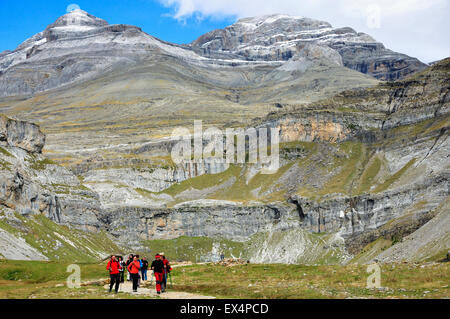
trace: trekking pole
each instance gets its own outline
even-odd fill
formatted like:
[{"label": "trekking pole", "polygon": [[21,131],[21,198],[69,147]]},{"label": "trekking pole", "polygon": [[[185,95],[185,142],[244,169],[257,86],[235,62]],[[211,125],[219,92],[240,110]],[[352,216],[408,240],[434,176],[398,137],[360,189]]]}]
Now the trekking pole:
[{"label": "trekking pole", "polygon": [[169,276],[170,288],[172,289],[173,286],[172,281],[171,274],[169,271],[168,276]]}]

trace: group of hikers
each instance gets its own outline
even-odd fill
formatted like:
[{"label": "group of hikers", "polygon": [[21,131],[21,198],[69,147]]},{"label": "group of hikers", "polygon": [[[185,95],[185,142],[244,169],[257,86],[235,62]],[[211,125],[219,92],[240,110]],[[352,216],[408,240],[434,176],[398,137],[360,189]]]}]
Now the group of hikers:
[{"label": "group of hikers", "polygon": [[[137,288],[140,287],[141,281],[147,281],[147,272],[149,264],[146,257],[140,259],[139,255],[130,254],[126,262],[123,260],[122,256],[118,256],[112,255],[105,268],[109,271],[110,277],[110,287],[109,291],[112,292],[112,289],[115,285],[115,293],[117,293],[119,289],[119,285],[125,281],[125,268],[127,271],[127,281],[132,281],[132,286],[133,292],[137,292]],[[168,260],[163,253],[155,254],[155,259],[150,266],[150,270],[152,270],[156,281],[156,292],[159,294],[166,291],[167,283],[167,277],[169,276],[172,269]]]}]

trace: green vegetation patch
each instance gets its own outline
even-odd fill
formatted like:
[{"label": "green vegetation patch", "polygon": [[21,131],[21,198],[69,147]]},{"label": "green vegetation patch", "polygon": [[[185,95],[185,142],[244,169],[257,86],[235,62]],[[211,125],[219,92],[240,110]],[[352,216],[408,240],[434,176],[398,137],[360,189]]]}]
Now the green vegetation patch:
[{"label": "green vegetation patch", "polygon": [[319,266],[268,264],[247,264],[230,267],[215,264],[193,265],[175,269],[172,273],[174,289],[188,292],[214,296],[221,298],[237,298],[248,299],[272,298],[276,299],[291,298],[368,298],[446,298],[449,294],[450,270],[447,262],[421,268],[420,265],[408,264],[397,264],[381,265],[381,285],[386,288],[382,290],[366,288],[368,274],[366,265],[355,265],[337,266],[323,265]]},{"label": "green vegetation patch", "polygon": [[369,164],[364,171],[361,177],[360,183],[358,191],[359,194],[369,191],[372,185],[373,186],[375,182],[375,178],[379,172],[381,167],[382,162],[378,156],[375,156],[369,163]]},{"label": "green vegetation patch", "polygon": [[370,261],[378,255],[383,251],[387,249],[393,245],[392,241],[383,237],[379,237],[378,239],[370,243],[363,248],[361,252],[360,252],[349,262],[352,263],[365,263]]},{"label": "green vegetation patch", "polygon": [[89,262],[98,261],[104,255],[121,250],[109,237],[106,233],[97,231],[97,232],[82,231],[66,227],[68,226],[59,225],[44,216],[39,215],[28,217],[24,217],[16,213],[15,217],[20,220],[21,225],[10,225],[4,221],[0,221],[0,227],[9,232],[24,239],[31,246],[35,248],[51,260],[67,260],[81,262]]},{"label": "green vegetation patch", "polygon": [[359,178],[360,172],[364,167],[365,164],[368,160],[368,153],[367,146],[362,143],[347,141],[349,142],[344,142],[339,145],[339,154],[333,158],[333,165],[326,167],[330,173],[338,171],[338,173],[331,176],[321,189],[317,190],[311,190],[306,192],[307,196],[318,199],[326,195],[336,193],[351,194],[354,190],[354,184],[356,179]]},{"label": "green vegetation patch", "polygon": [[51,160],[47,158],[42,159],[44,160],[37,160],[35,159],[31,161],[30,169],[31,168],[35,170],[41,171],[46,169],[46,165],[56,165],[56,163]]},{"label": "green vegetation patch", "polygon": [[2,170],[6,170],[11,171],[11,165],[12,167],[11,163],[7,162],[0,158],[0,169]]},{"label": "green vegetation patch", "polygon": [[387,189],[388,188],[396,181],[415,163],[416,159],[417,158],[413,158],[399,170],[395,173],[385,180],[385,182],[377,186],[374,191],[376,193],[381,192]]},{"label": "green vegetation patch", "polygon": [[14,157],[12,154],[2,147],[0,147],[0,153],[1,153],[6,156],[10,157]]},{"label": "green vegetation patch", "polygon": [[240,166],[235,165],[231,165],[226,171],[216,174],[205,174],[195,177],[189,179],[179,183],[173,185],[167,189],[161,192],[174,196],[182,192],[191,188],[197,189],[199,190],[215,186],[225,182],[230,178],[234,176],[238,176],[242,169]]},{"label": "green vegetation patch", "polygon": [[[67,273],[67,267],[70,263],[69,262],[41,261],[27,261],[5,260],[0,260],[0,280],[23,281],[30,283],[40,283],[59,280],[64,280],[68,277],[69,273]],[[82,279],[93,279],[105,277],[104,265],[100,264],[77,263],[80,266]]]}]

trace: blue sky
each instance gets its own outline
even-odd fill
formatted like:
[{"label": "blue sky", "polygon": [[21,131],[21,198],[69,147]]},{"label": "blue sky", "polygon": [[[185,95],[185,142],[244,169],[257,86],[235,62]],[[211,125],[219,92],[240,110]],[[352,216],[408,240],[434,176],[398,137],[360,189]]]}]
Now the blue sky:
[{"label": "blue sky", "polygon": [[29,37],[43,30],[60,16],[65,14],[68,5],[75,3],[88,12],[113,24],[120,23],[134,25],[140,27],[146,32],[163,40],[176,43],[188,43],[210,30],[222,28],[235,22],[238,18],[258,15],[280,13],[309,17],[326,21],[337,27],[349,26],[360,32],[365,32],[384,44],[387,48],[416,57],[425,62],[430,62],[450,56],[450,43],[448,33],[450,29],[450,0],[68,0],[0,0],[0,52],[7,49],[12,50]]},{"label": "blue sky", "polygon": [[221,17],[204,17],[201,21],[193,15],[182,19],[173,19],[174,8],[166,7],[156,0],[76,0],[67,1],[61,0],[43,0],[39,1],[19,0],[0,0],[0,52],[4,50],[12,50],[29,37],[43,30],[58,18],[66,13],[66,8],[73,3],[79,5],[81,9],[107,21],[111,24],[120,23],[134,25],[142,28],[146,32],[165,41],[180,43],[188,43],[205,33],[211,30],[228,26],[237,20],[233,16]]}]

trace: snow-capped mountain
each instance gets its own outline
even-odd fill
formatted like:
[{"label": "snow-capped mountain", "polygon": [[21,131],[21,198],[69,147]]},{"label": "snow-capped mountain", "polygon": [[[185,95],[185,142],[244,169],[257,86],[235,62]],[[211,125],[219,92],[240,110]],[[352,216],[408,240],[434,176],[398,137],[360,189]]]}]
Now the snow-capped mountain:
[{"label": "snow-capped mountain", "polygon": [[202,36],[191,44],[182,46],[162,41],[142,31],[139,27],[121,24],[113,25],[82,10],[75,10],[57,19],[44,30],[25,41],[14,50],[0,53],[0,96],[27,95],[98,77],[110,71],[141,65],[152,56],[171,57],[180,62],[187,64],[189,68],[204,67],[212,70],[217,67],[251,67],[266,66],[284,72],[282,76],[271,74],[281,81],[286,72],[303,72],[315,65],[323,63],[340,67],[344,66],[373,76],[379,79],[388,80],[399,79],[426,66],[416,59],[389,50],[366,34],[356,32],[350,28],[333,28],[329,23],[308,18],[276,15],[242,19],[225,29],[212,31]]},{"label": "snow-capped mountain", "polygon": [[110,25],[104,20],[97,18],[82,10],[75,10],[59,18],[43,31],[33,36],[21,44],[12,52],[5,52],[0,55],[0,96],[34,93],[57,87],[78,80],[87,79],[119,66],[133,65],[139,62],[140,58],[147,56],[155,52],[176,56],[188,60],[207,60],[193,52],[159,40],[145,33],[138,27],[120,24]]},{"label": "snow-capped mountain", "polygon": [[345,66],[363,73],[367,73],[381,80],[393,80],[401,78],[422,69],[426,66],[417,59],[386,49],[382,43],[378,42],[370,36],[364,33],[360,33],[348,27],[340,28],[333,28],[329,23],[308,18],[283,15],[269,15],[265,16],[240,19],[234,24],[224,29],[216,30],[207,33],[191,43],[191,47],[198,53],[207,57],[236,58],[251,60],[282,61],[288,60],[303,49],[307,45],[326,47],[335,51],[340,55]]}]

